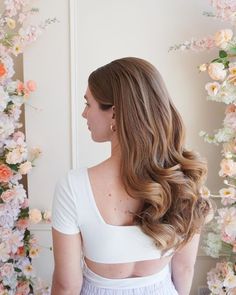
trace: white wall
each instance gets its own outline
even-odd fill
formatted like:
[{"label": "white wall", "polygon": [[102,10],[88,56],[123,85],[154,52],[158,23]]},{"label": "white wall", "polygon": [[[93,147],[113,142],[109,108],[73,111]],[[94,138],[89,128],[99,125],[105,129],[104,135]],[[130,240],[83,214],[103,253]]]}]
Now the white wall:
[{"label": "white wall", "polygon": [[[167,52],[170,46],[195,36],[199,37],[214,33],[218,28],[226,26],[215,21],[202,16],[202,11],[211,9],[205,0],[192,1],[176,0],[155,1],[133,0],[78,0],[78,17],[77,21],[78,39],[78,64],[72,64],[72,73],[75,65],[78,72],[77,82],[78,90],[78,121],[77,125],[78,147],[78,166],[89,166],[99,162],[109,155],[110,149],[109,144],[100,144],[92,142],[85,120],[81,116],[84,105],[83,96],[87,85],[87,77],[92,70],[116,58],[127,56],[137,56],[148,60],[157,66],[164,78],[170,93],[187,126],[187,144],[189,148],[197,150],[208,159],[210,173],[207,184],[215,192],[220,187],[221,181],[218,176],[220,156],[220,148],[204,143],[198,135],[199,131],[203,129],[209,131],[220,127],[223,111],[222,106],[215,103],[206,101],[204,87],[207,77],[203,74],[198,73],[197,66],[209,60],[214,57],[214,53]],[[70,65],[69,20],[68,16],[69,2],[64,0],[37,1],[41,9],[41,17],[57,17],[61,23],[49,27],[40,40],[28,49],[24,57],[24,67],[25,79],[35,79],[39,87],[30,103],[44,110],[36,113],[31,107],[26,107],[26,122],[27,138],[30,145],[39,144],[45,153],[29,177],[29,193],[32,205],[41,208],[49,208],[51,204],[53,188],[58,177],[72,167],[72,149],[70,100]],[[206,257],[199,255],[192,294],[197,294],[197,287],[206,283],[204,274],[214,262]],[[45,232],[44,242],[49,238],[49,232]],[[43,266],[39,265],[39,272],[43,274]]]}]

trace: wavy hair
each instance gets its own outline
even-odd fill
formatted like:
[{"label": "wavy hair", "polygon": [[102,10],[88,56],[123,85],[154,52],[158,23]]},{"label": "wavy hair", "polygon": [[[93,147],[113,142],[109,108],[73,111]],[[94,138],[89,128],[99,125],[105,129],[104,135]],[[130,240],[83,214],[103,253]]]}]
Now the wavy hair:
[{"label": "wavy hair", "polygon": [[136,199],[142,200],[143,205],[141,210],[133,215],[135,223],[140,226],[143,232],[153,238],[158,249],[165,251],[171,248],[177,248],[188,242],[196,232],[199,232],[209,209],[209,203],[201,197],[200,190],[206,179],[207,169],[206,161],[202,159],[198,153],[188,150],[184,147],[185,141],[185,128],[182,120],[170,97],[160,74],[152,64],[142,59],[131,57],[127,57],[115,60],[108,64],[97,69],[89,75],[88,85],[92,94],[104,111],[112,106],[115,106],[115,117],[116,129],[121,151],[121,159],[120,172],[125,189],[130,196]]}]

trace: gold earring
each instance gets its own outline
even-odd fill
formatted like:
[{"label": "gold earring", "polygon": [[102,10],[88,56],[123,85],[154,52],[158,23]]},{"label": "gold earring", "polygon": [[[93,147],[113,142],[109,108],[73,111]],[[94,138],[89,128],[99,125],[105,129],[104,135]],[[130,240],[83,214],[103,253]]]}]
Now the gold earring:
[{"label": "gold earring", "polygon": [[113,132],[117,131],[116,130],[115,125],[111,124],[110,126],[110,130]]}]

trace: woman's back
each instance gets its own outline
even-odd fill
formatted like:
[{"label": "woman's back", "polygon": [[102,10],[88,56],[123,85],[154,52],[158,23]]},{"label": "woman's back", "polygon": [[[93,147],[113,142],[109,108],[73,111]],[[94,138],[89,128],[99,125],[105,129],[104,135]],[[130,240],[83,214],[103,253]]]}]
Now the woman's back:
[{"label": "woman's back", "polygon": [[[89,180],[94,199],[95,204],[98,210],[97,210],[100,216],[106,224],[113,225],[115,231],[115,226],[127,226],[129,227],[133,225],[133,216],[130,212],[136,213],[141,209],[142,205],[141,201],[136,200],[128,195],[123,186],[120,180],[119,172],[119,168],[116,162],[109,159],[96,166],[89,168],[88,171]],[[142,276],[149,276],[163,269],[171,260],[171,256],[142,261],[137,261],[126,263],[99,263],[92,261],[85,257],[85,261],[88,267],[95,273],[107,278],[124,278]]]}]

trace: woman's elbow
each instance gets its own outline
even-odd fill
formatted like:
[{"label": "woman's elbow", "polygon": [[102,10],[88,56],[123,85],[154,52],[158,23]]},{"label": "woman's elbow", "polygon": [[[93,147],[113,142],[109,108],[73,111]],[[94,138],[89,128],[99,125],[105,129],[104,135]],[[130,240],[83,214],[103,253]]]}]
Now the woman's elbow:
[{"label": "woman's elbow", "polygon": [[72,282],[73,281],[69,281],[57,279],[55,275],[54,274],[52,284],[52,288],[51,295],[79,295],[82,287],[82,279],[79,279]]}]

